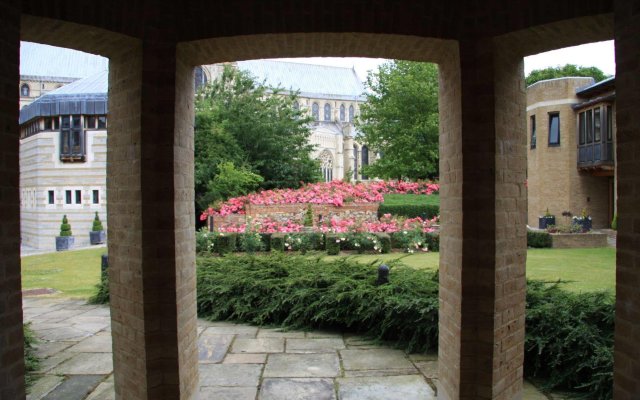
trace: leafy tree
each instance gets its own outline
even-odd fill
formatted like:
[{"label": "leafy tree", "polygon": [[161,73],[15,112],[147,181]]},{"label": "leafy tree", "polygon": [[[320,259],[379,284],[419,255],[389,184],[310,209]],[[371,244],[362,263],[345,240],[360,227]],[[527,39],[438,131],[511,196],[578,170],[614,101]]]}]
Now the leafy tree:
[{"label": "leafy tree", "polygon": [[609,77],[597,67],[588,67],[578,66],[571,64],[567,64],[563,66],[550,67],[538,70],[532,70],[530,74],[525,79],[527,87],[528,86],[539,81],[563,77],[592,77],[597,82],[601,81]]},{"label": "leafy tree", "polygon": [[206,198],[208,198],[210,204],[218,200],[244,195],[258,188],[259,184],[263,182],[263,178],[244,167],[237,167],[231,162],[226,161],[218,164],[218,172],[207,186],[207,191]]},{"label": "leafy tree", "polygon": [[364,135],[363,140],[373,150],[381,154],[381,158],[363,169],[364,174],[384,178],[407,179],[415,180],[436,178],[438,174],[438,74],[436,65],[432,64],[395,60],[382,64],[377,70],[369,73],[366,84],[369,89],[366,103],[362,104],[358,127]]},{"label": "leafy tree", "polygon": [[[226,65],[220,77],[204,88],[198,95],[196,101],[195,140],[195,185],[197,206],[203,209],[219,196],[232,196],[226,189],[215,193],[216,177],[221,171],[233,172],[226,167],[220,168],[222,162],[232,162],[235,177],[243,176],[253,183],[257,182],[246,173],[256,174],[263,178],[259,185],[264,188],[285,187],[298,187],[301,182],[317,181],[319,177],[319,165],[309,157],[313,148],[308,141],[310,133],[308,124],[311,120],[293,106],[297,98],[297,93],[286,93],[278,88],[272,88],[256,82],[248,73]],[[217,185],[222,184],[218,178]]]}]

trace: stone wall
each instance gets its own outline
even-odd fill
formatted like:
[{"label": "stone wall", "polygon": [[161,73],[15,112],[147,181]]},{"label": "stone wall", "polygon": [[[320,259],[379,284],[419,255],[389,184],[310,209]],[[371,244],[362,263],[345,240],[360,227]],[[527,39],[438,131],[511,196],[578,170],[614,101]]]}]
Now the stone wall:
[{"label": "stone wall", "polygon": [[363,221],[377,221],[377,215],[379,203],[348,203],[341,207],[328,204],[310,204],[300,203],[298,204],[258,205],[248,203],[245,207],[246,214],[233,214],[225,216],[216,216],[213,221],[214,229],[218,229],[221,225],[236,224],[243,224],[249,219],[253,220],[267,218],[283,223],[290,220],[295,222],[302,223],[306,215],[309,205],[313,213],[314,225],[318,224],[321,220],[326,221],[336,216],[341,219],[352,218]]},{"label": "stone wall", "polygon": [[552,240],[552,248],[586,248],[607,247],[607,235],[599,233],[587,233],[567,234],[558,233],[554,234],[551,234]]}]

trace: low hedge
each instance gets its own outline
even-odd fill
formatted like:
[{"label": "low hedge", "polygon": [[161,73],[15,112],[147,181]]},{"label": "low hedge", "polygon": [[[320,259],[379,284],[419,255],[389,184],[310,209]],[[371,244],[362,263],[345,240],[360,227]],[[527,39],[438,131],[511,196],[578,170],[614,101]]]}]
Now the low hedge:
[{"label": "low hedge", "polygon": [[527,230],[527,246],[535,248],[552,248],[552,240],[551,236],[548,232],[542,231],[533,231]]},{"label": "low hedge", "polygon": [[441,213],[438,205],[425,204],[419,205],[411,205],[407,204],[393,205],[381,203],[378,209],[378,218],[382,217],[385,214],[390,214],[394,216],[401,216],[411,218],[419,217],[423,219],[431,219]]},{"label": "low hedge", "polygon": [[[397,262],[391,262],[390,284],[375,286],[377,264],[361,264],[347,258],[338,258],[327,261],[307,257],[273,254],[260,257],[245,256],[201,257],[197,259],[198,314],[210,320],[230,320],[261,325],[276,325],[287,328],[315,329],[319,328],[338,329],[363,333],[374,338],[391,341],[408,351],[424,351],[437,345],[438,323],[438,272],[408,268]],[[546,389],[560,388],[577,391],[587,399],[610,399],[612,391],[614,305],[612,295],[607,293],[575,294],[561,289],[559,285],[529,280],[527,289],[525,355],[524,370],[526,376],[543,380]],[[332,248],[331,241],[329,235],[326,248]]]},{"label": "low hedge", "polygon": [[222,234],[215,237],[215,246],[216,252],[220,255],[224,255],[236,251],[237,247],[237,234]]}]

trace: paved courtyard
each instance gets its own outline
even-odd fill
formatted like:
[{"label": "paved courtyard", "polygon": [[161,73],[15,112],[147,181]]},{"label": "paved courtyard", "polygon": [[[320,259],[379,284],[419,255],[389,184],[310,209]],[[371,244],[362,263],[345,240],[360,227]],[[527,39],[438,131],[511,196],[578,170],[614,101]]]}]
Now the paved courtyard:
[{"label": "paved courtyard", "polygon": [[[392,400],[435,399],[437,355],[406,354],[402,351],[375,345],[357,336],[328,332],[280,331],[224,322],[211,322],[199,320],[199,343],[200,399],[259,400],[333,399],[354,400],[369,399]],[[28,399],[39,400],[103,400],[114,399],[112,353],[109,311],[107,306],[87,305],[84,301],[41,297],[24,297],[24,315],[40,340],[36,351],[42,359],[41,376],[31,389]],[[548,399],[527,383],[524,399]]]}]

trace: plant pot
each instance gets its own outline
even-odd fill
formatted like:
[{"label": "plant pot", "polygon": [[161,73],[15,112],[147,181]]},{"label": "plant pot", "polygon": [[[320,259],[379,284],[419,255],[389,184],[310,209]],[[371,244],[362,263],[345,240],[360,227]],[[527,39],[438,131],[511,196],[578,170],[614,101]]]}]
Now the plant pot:
[{"label": "plant pot", "polygon": [[556,225],[555,216],[542,216],[544,217],[539,217],[539,229],[545,229],[550,225]]},{"label": "plant pot", "polygon": [[100,230],[102,231],[90,231],[90,244],[92,245],[101,244],[105,243],[106,239],[106,234],[104,230]]},{"label": "plant pot", "polygon": [[585,218],[586,219],[576,220],[575,219],[574,224],[582,226],[581,227],[583,232],[587,232],[591,230],[592,228],[592,220]]},{"label": "plant pot", "polygon": [[75,238],[72,236],[58,236],[54,239],[56,239],[56,251],[62,251],[72,249],[75,241]]}]

